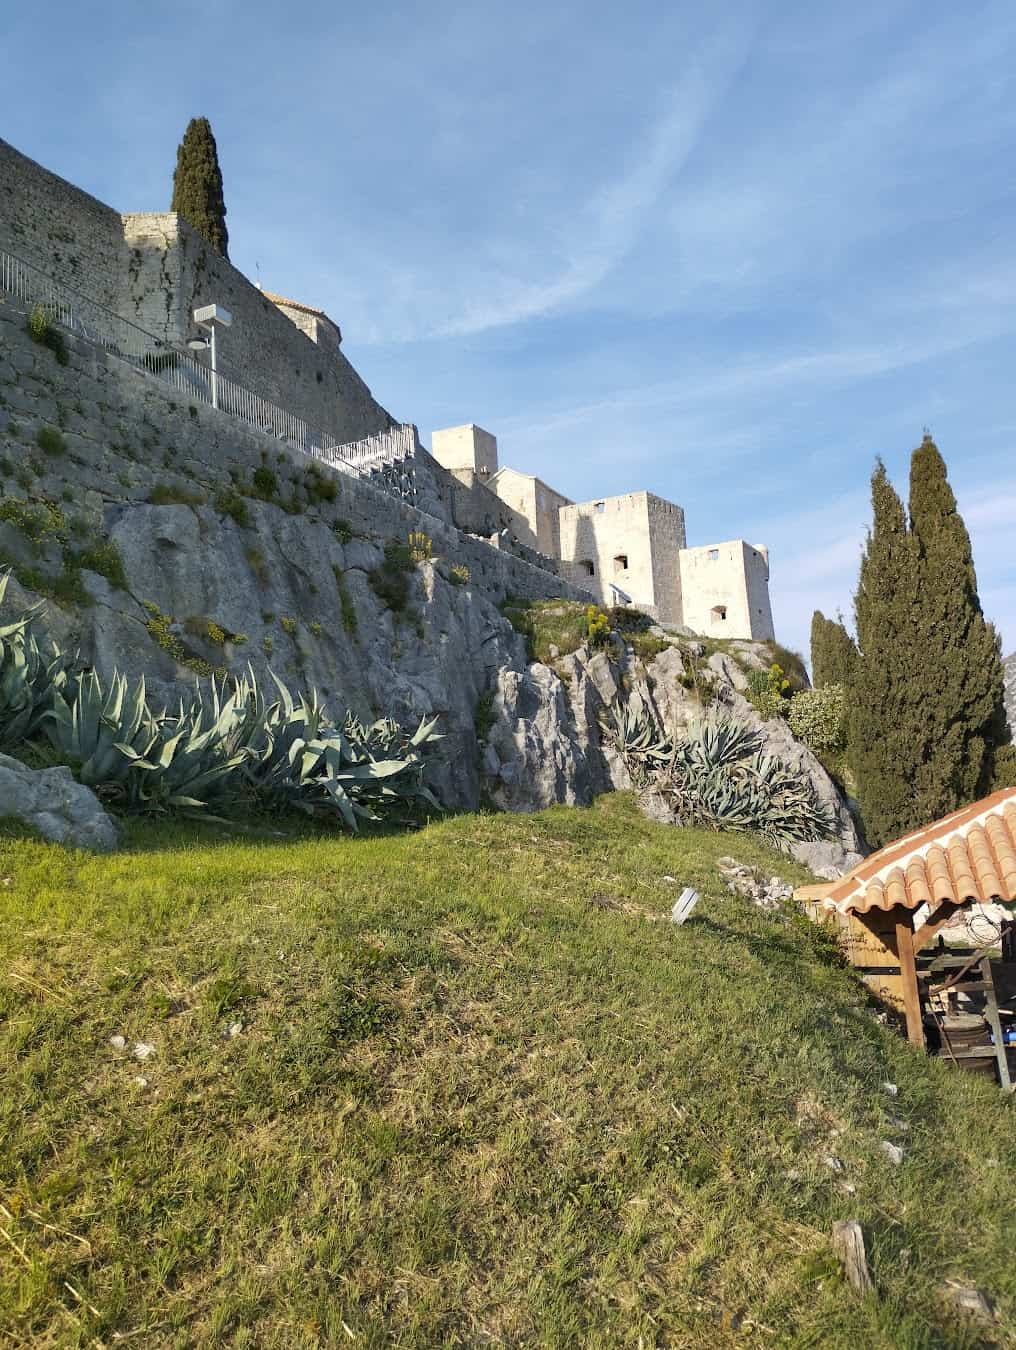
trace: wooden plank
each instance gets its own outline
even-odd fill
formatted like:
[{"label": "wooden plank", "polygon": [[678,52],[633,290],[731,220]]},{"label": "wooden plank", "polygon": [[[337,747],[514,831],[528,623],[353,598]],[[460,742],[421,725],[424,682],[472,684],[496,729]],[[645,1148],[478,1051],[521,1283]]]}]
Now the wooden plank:
[{"label": "wooden plank", "polygon": [[913,1045],[925,1049],[925,1040],[921,1016],[921,1003],[916,968],[912,911],[897,907],[895,930],[897,953],[900,963],[901,979],[908,1038]]},{"label": "wooden plank", "polygon": [[985,1015],[994,1036],[994,1046],[998,1067],[1000,1085],[1004,1091],[1010,1087],[1007,1056],[994,987],[990,958],[986,955],[980,963],[982,977],[988,988],[985,1001]]},{"label": "wooden plank", "polygon": [[931,914],[926,922],[915,932],[913,942],[915,953],[924,949],[929,943],[933,941],[940,931],[958,911],[962,909],[964,905],[949,901],[943,901]]},{"label": "wooden plank", "polygon": [[863,1233],[860,1224],[854,1220],[838,1220],[832,1224],[832,1249],[842,1264],[847,1280],[855,1291],[863,1296],[872,1295],[875,1290],[867,1262]]}]

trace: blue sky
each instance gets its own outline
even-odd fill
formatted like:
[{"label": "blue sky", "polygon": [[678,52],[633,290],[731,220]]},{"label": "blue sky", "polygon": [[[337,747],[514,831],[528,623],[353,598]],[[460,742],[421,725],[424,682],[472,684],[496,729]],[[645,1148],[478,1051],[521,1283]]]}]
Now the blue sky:
[{"label": "blue sky", "polygon": [[943,453],[974,543],[982,600],[1008,651],[1016,647],[1016,250],[1016,6],[1009,0],[820,6],[777,0],[736,3],[445,3],[195,3],[85,6],[56,0],[7,14],[0,64],[0,135],[121,211],[168,208],[176,146],[190,115],[208,115],[220,144],[233,262],[272,289],[323,306],[342,325],[345,350],[384,405],[422,430],[474,420],[498,435],[501,457],[580,499],[644,487],[685,506],[690,544],[741,536],[770,546],[777,634],[805,651],[812,608],[849,615],[876,454],[905,492],[909,453],[929,426]]}]

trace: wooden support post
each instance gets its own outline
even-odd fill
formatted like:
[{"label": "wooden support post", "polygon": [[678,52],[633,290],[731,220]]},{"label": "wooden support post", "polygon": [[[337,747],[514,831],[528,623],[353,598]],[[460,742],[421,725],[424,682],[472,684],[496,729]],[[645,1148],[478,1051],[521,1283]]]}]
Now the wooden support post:
[{"label": "wooden support post", "polygon": [[985,989],[985,1018],[990,1026],[995,1046],[1000,1085],[1003,1090],[1008,1090],[1011,1086],[1008,1070],[1007,1053],[1000,1019],[991,963],[989,956],[984,956],[980,963],[980,970]]},{"label": "wooden support post", "polygon": [[913,1045],[925,1050],[925,1040],[921,1015],[920,996],[916,971],[913,925],[913,913],[901,907],[897,912],[895,924],[895,936],[900,969],[908,1038]]}]

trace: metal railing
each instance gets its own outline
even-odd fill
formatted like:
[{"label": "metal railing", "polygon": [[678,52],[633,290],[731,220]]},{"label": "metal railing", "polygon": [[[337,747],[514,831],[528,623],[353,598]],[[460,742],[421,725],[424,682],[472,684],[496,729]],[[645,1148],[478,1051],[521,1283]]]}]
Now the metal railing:
[{"label": "metal railing", "polygon": [[0,290],[26,306],[41,306],[47,318],[139,370],[156,377],[196,402],[204,402],[342,471],[349,472],[399,496],[415,498],[415,473],[412,461],[417,440],[416,427],[402,424],[380,434],[342,446],[333,434],[281,408],[219,370],[213,383],[212,370],[192,353],[150,333],[90,297],[19,258],[0,249]]},{"label": "metal railing", "polygon": [[418,431],[414,424],[398,424],[387,430],[350,443],[331,446],[314,451],[315,457],[335,468],[381,487],[386,491],[410,501],[415,501],[417,495],[415,454],[418,443]]}]

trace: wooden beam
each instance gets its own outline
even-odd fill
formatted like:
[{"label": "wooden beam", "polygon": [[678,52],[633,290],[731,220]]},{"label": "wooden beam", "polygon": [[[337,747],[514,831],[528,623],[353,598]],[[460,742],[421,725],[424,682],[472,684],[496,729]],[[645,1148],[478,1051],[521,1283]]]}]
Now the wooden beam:
[{"label": "wooden beam", "polygon": [[938,906],[929,916],[928,920],[914,933],[914,949],[915,953],[924,949],[938,934],[954,915],[962,909],[964,905],[951,901],[943,901]]},{"label": "wooden beam", "polygon": [[908,1038],[913,1045],[925,1049],[925,1040],[921,1014],[920,996],[916,971],[914,934],[913,929],[913,912],[897,906],[895,926],[895,936],[900,969]]}]

